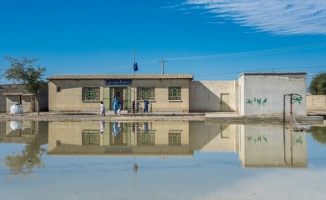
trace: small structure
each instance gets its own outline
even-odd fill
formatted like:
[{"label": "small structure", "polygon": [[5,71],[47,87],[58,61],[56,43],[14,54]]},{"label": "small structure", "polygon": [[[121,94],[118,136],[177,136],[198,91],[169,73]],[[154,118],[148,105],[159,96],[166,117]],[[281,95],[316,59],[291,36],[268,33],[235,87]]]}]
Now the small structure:
[{"label": "small structure", "polygon": [[11,111],[13,106],[17,104],[19,104],[21,109],[20,113],[31,112],[35,111],[35,102],[34,95],[30,94],[16,93],[5,93],[2,95],[6,96],[6,109],[7,113],[17,114],[19,113],[12,113]]},{"label": "small structure", "polygon": [[[293,99],[293,114],[298,115],[306,115],[306,72],[299,72],[297,73],[243,73],[239,75],[239,83],[238,87],[239,97],[238,101],[239,105],[239,113],[242,115],[283,115],[283,99],[285,94],[295,93],[295,99]],[[290,106],[288,105],[285,112],[288,113],[290,112]]]}]

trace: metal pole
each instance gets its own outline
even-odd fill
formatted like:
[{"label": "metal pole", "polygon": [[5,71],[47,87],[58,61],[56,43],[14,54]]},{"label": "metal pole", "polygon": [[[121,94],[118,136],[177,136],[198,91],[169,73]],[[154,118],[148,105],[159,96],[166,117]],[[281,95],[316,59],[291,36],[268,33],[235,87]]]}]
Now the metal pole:
[{"label": "metal pole", "polygon": [[285,103],[286,95],[284,95],[283,98],[283,125],[285,128],[285,106],[286,104]]},{"label": "metal pole", "polygon": [[292,116],[293,118],[292,113],[292,109],[293,105],[291,104],[293,104],[292,99],[293,95],[291,92],[290,97],[290,126],[291,130],[293,127]]},{"label": "metal pole", "polygon": [[[136,90],[135,83],[135,68],[134,70],[134,78],[133,82],[134,90],[134,96],[133,94],[134,98],[134,99],[133,103],[134,101],[133,113],[135,116],[135,110],[136,102],[135,98],[136,100],[135,93],[136,95],[135,88]],[[135,48],[134,50],[134,65],[135,63]]]}]

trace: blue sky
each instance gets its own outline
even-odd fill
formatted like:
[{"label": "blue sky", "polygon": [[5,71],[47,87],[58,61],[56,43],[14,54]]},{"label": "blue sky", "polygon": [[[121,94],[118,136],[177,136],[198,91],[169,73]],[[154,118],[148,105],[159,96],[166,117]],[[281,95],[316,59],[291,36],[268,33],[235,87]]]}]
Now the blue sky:
[{"label": "blue sky", "polygon": [[[109,0],[0,0],[0,70],[9,67],[9,62],[3,57],[8,56],[19,58],[40,58],[37,64],[47,69],[45,78],[55,74],[126,74],[133,73],[133,49],[136,49],[136,61],[139,67],[138,74],[160,74],[162,70],[160,59],[165,59],[164,74],[193,74],[196,80],[236,80],[240,72],[300,72],[306,72],[311,75],[326,71],[326,2],[322,0],[307,1],[281,0],[184,0],[164,1],[142,0],[115,1]],[[5,79],[0,79],[0,84],[9,83]],[[306,80],[310,81],[312,76],[308,76]]]}]

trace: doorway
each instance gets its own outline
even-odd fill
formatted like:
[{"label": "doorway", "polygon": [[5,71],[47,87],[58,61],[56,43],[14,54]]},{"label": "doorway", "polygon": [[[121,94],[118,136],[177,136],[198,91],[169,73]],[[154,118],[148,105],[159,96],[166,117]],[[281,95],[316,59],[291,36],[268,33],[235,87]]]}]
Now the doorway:
[{"label": "doorway", "polygon": [[122,107],[122,110],[129,110],[130,108],[130,103],[131,105],[130,98],[130,88],[124,87],[111,87],[110,90],[110,95],[108,95],[110,98],[110,110],[113,110],[113,106],[112,101],[114,98],[115,96],[118,99]]},{"label": "doorway", "polygon": [[221,112],[230,112],[230,105],[229,107],[230,99],[229,94],[221,94],[221,103],[220,101],[221,108]]}]

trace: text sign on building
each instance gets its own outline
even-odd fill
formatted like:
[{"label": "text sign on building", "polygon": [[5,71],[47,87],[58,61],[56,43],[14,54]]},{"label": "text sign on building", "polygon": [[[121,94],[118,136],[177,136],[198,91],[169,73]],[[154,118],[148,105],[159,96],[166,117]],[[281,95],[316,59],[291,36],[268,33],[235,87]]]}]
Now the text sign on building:
[{"label": "text sign on building", "polygon": [[130,79],[111,79],[106,81],[106,85],[116,85],[114,86],[120,85],[118,86],[125,85],[123,86],[128,85],[132,85],[132,80]]}]

